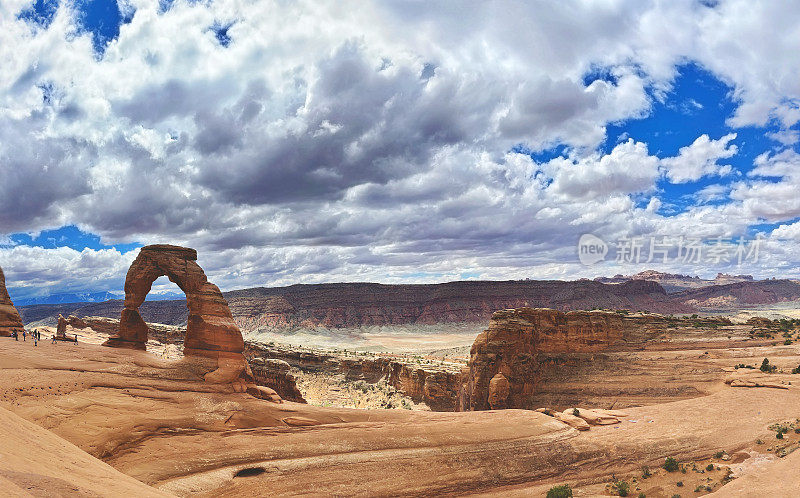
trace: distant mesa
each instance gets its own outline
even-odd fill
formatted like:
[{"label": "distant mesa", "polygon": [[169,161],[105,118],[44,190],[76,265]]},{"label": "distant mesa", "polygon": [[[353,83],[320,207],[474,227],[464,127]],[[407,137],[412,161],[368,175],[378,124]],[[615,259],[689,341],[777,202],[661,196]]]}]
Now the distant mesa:
[{"label": "distant mesa", "polygon": [[4,273],[0,267],[0,336],[9,337],[16,331],[20,335],[23,331],[23,324],[20,315],[11,300],[6,287]]},{"label": "distant mesa", "polygon": [[723,285],[733,283],[754,281],[753,275],[732,275],[724,273],[718,273],[714,279],[701,279],[700,277],[680,274],[674,274],[661,272],[650,269],[629,276],[618,274],[611,277],[596,277],[594,281],[607,284],[617,284],[626,283],[632,281],[650,281],[659,283],[669,294],[691,289],[696,289],[716,285]]}]

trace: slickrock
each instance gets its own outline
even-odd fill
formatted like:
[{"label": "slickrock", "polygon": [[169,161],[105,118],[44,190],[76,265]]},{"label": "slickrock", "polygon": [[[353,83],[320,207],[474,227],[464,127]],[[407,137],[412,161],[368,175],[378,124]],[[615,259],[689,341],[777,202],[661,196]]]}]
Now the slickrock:
[{"label": "slickrock", "polygon": [[565,410],[566,413],[574,414],[577,409],[577,416],[592,425],[611,425],[619,423],[621,421],[616,417],[608,415],[599,411],[583,408],[571,409]]},{"label": "slickrock", "polygon": [[565,411],[566,412],[555,412],[553,415],[556,419],[580,431],[588,431],[590,428],[589,424],[583,419]]},{"label": "slickrock", "polygon": [[15,331],[20,335],[24,330],[23,324],[19,314],[13,304],[7,291],[4,274],[0,267],[0,336],[10,337]]},{"label": "slickrock", "polygon": [[529,408],[531,398],[542,375],[543,364],[540,355],[558,353],[597,352],[606,349],[623,338],[623,318],[615,313],[592,311],[575,311],[566,313],[550,309],[519,308],[495,312],[487,330],[480,333],[472,346],[468,372],[463,380],[460,396],[460,407],[461,411],[482,410],[498,407],[511,408]]},{"label": "slickrock", "polygon": [[789,389],[790,386],[778,383],[768,382],[761,382],[749,380],[741,379],[729,379],[725,381],[727,385],[728,384],[732,387],[761,387],[783,389]]}]

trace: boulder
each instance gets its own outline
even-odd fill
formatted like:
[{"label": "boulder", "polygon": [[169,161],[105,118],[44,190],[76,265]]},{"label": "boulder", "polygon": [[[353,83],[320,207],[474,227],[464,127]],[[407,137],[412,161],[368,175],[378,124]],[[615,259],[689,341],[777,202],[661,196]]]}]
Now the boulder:
[{"label": "boulder", "polygon": [[15,332],[22,334],[24,327],[20,316],[13,304],[7,291],[4,274],[0,267],[0,336],[10,337]]}]

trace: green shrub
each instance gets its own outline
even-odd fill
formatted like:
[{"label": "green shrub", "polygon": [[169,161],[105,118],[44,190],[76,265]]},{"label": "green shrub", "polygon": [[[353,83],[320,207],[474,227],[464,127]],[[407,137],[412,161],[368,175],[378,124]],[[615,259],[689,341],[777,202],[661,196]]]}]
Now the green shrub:
[{"label": "green shrub", "polygon": [[713,471],[714,469],[714,465],[710,463],[710,464],[707,465],[706,470],[707,471]]},{"label": "green shrub", "polygon": [[684,485],[682,481],[678,481],[676,484],[677,487],[683,487],[683,485]]},{"label": "green shrub", "polygon": [[783,433],[779,432],[776,434],[776,438],[778,439],[782,439],[784,438]]},{"label": "green shrub", "polygon": [[638,498],[646,498],[646,494],[644,492],[640,492],[638,495]]},{"label": "green shrub", "polygon": [[714,454],[714,456],[715,458],[720,459],[724,454],[724,452],[723,451],[719,451]]},{"label": "green shrub", "polygon": [[796,367],[797,368],[792,369],[791,373],[794,374],[800,374],[800,366]]},{"label": "green shrub", "polygon": [[645,479],[651,476],[652,476],[652,474],[648,466],[643,466],[641,470],[642,470],[642,478]]},{"label": "green shrub", "polygon": [[580,412],[578,408],[575,408],[572,410],[572,414],[577,417],[579,417],[580,416]]},{"label": "green shrub", "polygon": [[624,480],[620,480],[615,482],[612,487],[620,497],[627,497],[630,491],[630,487],[628,483]]},{"label": "green shrub", "polygon": [[546,494],[546,498],[572,498],[573,494],[570,486],[565,484],[552,487]]},{"label": "green shrub", "polygon": [[777,366],[771,365],[770,364],[768,359],[766,358],[765,357],[760,367],[760,371],[767,373],[772,373],[776,371],[777,371]]},{"label": "green shrub", "polygon": [[680,469],[677,461],[672,457],[667,457],[663,466],[664,469],[669,472],[674,472]]}]

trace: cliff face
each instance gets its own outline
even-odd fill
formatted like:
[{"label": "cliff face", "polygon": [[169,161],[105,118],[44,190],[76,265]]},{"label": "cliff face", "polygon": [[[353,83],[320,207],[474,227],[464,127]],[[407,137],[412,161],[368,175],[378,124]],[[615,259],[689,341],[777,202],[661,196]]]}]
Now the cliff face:
[{"label": "cliff face", "polygon": [[[495,310],[528,306],[567,310],[599,308],[642,310],[668,313],[691,312],[691,308],[671,300],[656,282],[636,281],[615,285],[589,281],[467,281],[438,284],[392,285],[356,283],[300,285],[277,288],[255,288],[224,293],[235,321],[242,331],[249,332],[260,328],[274,330],[351,328],[392,325],[486,322]],[[61,314],[119,317],[123,304],[120,300],[103,303],[80,303],[72,305],[37,305],[21,308],[25,321],[30,322]],[[185,324],[187,319],[186,301],[152,301],[142,303],[138,310],[145,321],[177,325]]]},{"label": "cliff face", "polygon": [[[435,367],[430,365],[424,366],[406,363],[390,357],[360,357],[356,358],[310,350],[301,350],[247,342],[246,347],[246,355],[253,357],[257,356],[282,360],[291,366],[306,372],[336,374],[344,374],[348,380],[363,380],[369,383],[375,383],[382,379],[390,386],[417,402],[423,402],[434,411],[458,411],[458,399],[462,376],[461,370],[454,366]],[[251,363],[254,372],[258,369]]]},{"label": "cliff face", "polygon": [[282,399],[302,403],[307,403],[297,387],[295,378],[290,372],[290,366],[286,361],[275,359],[267,359],[259,357],[254,357],[249,360],[249,364],[254,378],[258,384],[272,388],[279,394]]},{"label": "cliff face", "polygon": [[14,306],[7,291],[5,283],[5,278],[1,267],[0,270],[0,336],[11,336],[14,331],[20,334],[23,332],[23,323],[17,310]]},{"label": "cliff face", "polygon": [[530,408],[529,402],[550,361],[546,355],[562,353],[591,353],[605,350],[622,339],[625,329],[622,316],[615,313],[592,311],[563,312],[550,309],[535,309],[525,307],[494,312],[488,329],[479,334],[472,347],[468,370],[464,372],[460,394],[459,407],[461,411],[513,408]]}]

